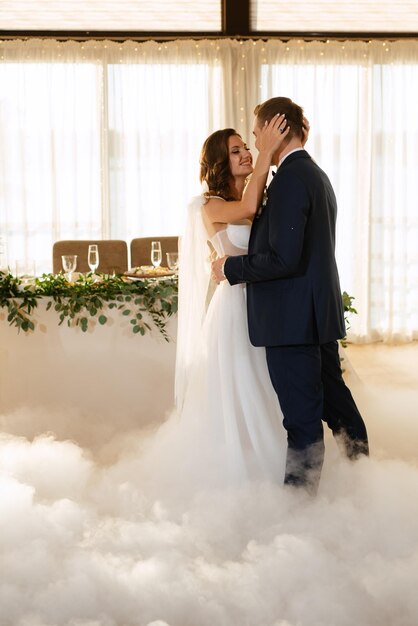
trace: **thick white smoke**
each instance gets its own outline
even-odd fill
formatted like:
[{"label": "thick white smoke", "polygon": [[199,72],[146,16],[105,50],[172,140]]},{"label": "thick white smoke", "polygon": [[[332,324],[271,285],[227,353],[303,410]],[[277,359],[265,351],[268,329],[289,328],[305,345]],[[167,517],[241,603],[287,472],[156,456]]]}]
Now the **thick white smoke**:
[{"label": "thick white smoke", "polygon": [[[327,453],[319,495],[313,499],[285,491],[280,485],[263,484],[197,493],[194,499],[180,503],[176,497],[176,475],[167,489],[156,493],[143,487],[139,460],[144,449],[144,436],[127,423],[116,438],[116,427],[100,423],[100,417],[74,412],[51,413],[40,409],[23,409],[1,417],[3,434],[0,440],[0,626],[415,626],[418,622],[418,471],[416,459],[418,391],[385,387],[357,390],[356,396],[367,420],[373,455],[354,464],[342,460],[332,439],[326,438]],[[166,461],[164,457],[150,460],[149,475]]]}]

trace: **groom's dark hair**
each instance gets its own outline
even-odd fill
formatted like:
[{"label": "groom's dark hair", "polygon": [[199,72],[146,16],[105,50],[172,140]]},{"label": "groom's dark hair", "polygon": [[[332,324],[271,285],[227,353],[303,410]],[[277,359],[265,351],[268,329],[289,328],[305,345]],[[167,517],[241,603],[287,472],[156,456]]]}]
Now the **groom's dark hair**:
[{"label": "groom's dark hair", "polygon": [[303,138],[303,109],[289,98],[285,97],[274,97],[255,107],[254,114],[257,118],[259,126],[263,126],[266,121],[269,122],[277,114],[285,114],[288,123],[291,129],[287,137],[289,140],[296,137],[302,140]]}]

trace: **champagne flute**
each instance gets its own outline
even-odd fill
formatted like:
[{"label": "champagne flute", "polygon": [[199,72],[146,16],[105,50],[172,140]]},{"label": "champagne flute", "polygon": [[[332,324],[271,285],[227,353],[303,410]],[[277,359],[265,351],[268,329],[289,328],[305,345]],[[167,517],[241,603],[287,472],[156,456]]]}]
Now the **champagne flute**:
[{"label": "champagne flute", "polygon": [[152,265],[156,268],[160,266],[162,259],[162,253],[161,242],[159,241],[152,241],[151,246],[151,259]]},{"label": "champagne flute", "polygon": [[28,261],[20,259],[16,259],[16,276],[19,277],[23,284],[27,284],[34,279],[36,275],[35,266],[35,261]]},{"label": "champagne flute", "polygon": [[68,275],[68,282],[72,282],[72,274],[75,270],[77,265],[77,255],[63,255],[61,256],[62,260],[62,263],[63,269]]},{"label": "champagne flute", "polygon": [[90,269],[93,274],[99,265],[99,256],[98,245],[96,244],[90,244],[88,250],[88,264]]},{"label": "champagne flute", "polygon": [[174,271],[175,273],[178,269],[178,253],[176,252],[167,252],[166,255],[168,268]]}]

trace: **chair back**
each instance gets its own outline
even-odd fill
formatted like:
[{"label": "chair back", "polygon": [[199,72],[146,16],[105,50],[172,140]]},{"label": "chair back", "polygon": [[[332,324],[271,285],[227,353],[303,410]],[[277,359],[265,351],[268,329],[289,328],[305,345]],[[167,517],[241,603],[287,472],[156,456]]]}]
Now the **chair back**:
[{"label": "chair back", "polygon": [[166,252],[178,252],[178,236],[156,236],[152,237],[146,237],[136,238],[132,240],[130,245],[131,261],[131,268],[143,265],[151,265],[151,241],[160,241],[162,250],[162,260],[161,265],[165,267],[167,266]]},{"label": "chair back", "polygon": [[99,255],[99,265],[96,271],[100,273],[111,274],[114,272],[119,275],[128,270],[128,252],[127,243],[122,240],[62,240],[54,243],[53,248],[53,273],[59,273],[62,269],[62,262],[61,255],[77,254],[77,272],[89,272],[88,259],[88,248],[90,244],[97,244]]}]

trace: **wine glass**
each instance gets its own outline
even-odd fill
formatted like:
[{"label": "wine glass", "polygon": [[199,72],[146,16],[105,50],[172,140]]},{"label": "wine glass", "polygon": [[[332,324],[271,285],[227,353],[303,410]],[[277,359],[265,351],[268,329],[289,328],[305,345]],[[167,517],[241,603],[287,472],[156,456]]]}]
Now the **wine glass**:
[{"label": "wine glass", "polygon": [[96,244],[90,244],[88,248],[88,264],[90,269],[93,274],[99,265],[99,256],[98,245]]},{"label": "wine glass", "polygon": [[33,281],[36,275],[35,265],[35,261],[30,261],[19,259],[17,259],[15,263],[16,263],[16,276],[21,280],[23,284],[28,284],[29,282]]},{"label": "wine glass", "polygon": [[72,278],[72,274],[75,270],[77,266],[77,255],[61,255],[62,261],[63,270],[68,274],[68,281],[71,282]]},{"label": "wine glass", "polygon": [[156,268],[160,266],[162,259],[162,253],[161,242],[159,241],[152,241],[151,244],[151,259],[152,265]]},{"label": "wine glass", "polygon": [[166,255],[168,268],[174,271],[178,271],[178,253],[176,252],[167,252]]}]

